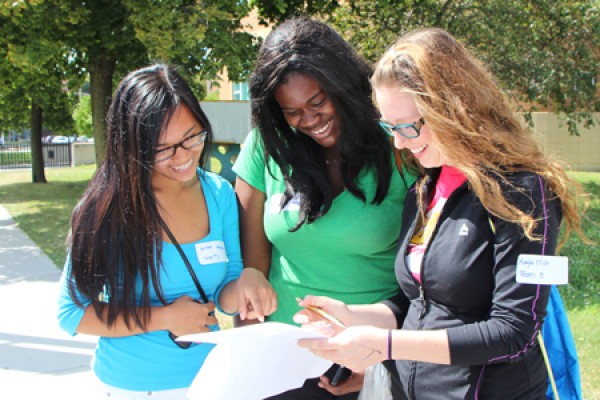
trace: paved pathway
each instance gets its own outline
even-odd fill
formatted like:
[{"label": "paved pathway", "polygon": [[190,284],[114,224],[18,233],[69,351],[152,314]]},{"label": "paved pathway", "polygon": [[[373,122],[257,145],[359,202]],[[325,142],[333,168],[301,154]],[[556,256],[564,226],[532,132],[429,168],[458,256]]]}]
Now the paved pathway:
[{"label": "paved pathway", "polygon": [[38,399],[77,400],[88,399],[86,388],[93,383],[89,369],[90,360],[95,346],[96,338],[83,335],[71,337],[59,328],[56,318],[56,303],[60,272],[49,259],[16,225],[4,207],[0,206],[0,400],[28,400]]}]

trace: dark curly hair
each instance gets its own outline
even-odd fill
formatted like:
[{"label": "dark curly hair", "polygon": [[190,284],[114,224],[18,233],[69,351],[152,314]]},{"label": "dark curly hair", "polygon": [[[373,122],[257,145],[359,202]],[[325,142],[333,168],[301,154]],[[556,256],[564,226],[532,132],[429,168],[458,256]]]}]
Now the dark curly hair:
[{"label": "dark curly hair", "polygon": [[[296,133],[288,124],[280,107],[275,98],[275,91],[279,84],[285,83],[291,74],[300,73],[315,79],[331,100],[341,121],[340,149],[341,157],[340,168],[345,187],[357,198],[377,204],[382,202],[388,191],[392,173],[391,144],[378,124],[378,113],[372,102],[370,81],[371,68],[337,32],[325,23],[305,17],[296,17],[285,21],[268,35],[259,52],[255,69],[250,77],[250,87],[253,124],[259,128],[265,151],[265,158],[271,157],[283,172],[286,188],[283,203],[287,203],[295,194],[299,194],[301,199],[299,223],[291,230],[296,230],[305,222],[310,223],[326,213],[330,209],[334,196],[327,175],[321,146],[305,135]],[[377,190],[373,199],[366,199],[364,192],[357,184],[359,173],[365,168],[374,169],[377,177]]]}]

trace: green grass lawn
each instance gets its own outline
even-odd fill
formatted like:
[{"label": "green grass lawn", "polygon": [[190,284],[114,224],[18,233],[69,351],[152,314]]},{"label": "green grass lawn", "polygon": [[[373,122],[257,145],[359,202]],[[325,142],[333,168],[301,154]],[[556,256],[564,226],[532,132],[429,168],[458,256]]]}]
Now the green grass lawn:
[{"label": "green grass lawn", "polygon": [[[31,171],[0,172],[0,204],[4,205],[19,225],[42,249],[58,267],[62,267],[65,257],[65,238],[69,228],[69,220],[71,212],[95,170],[95,165],[69,168],[46,169],[47,184],[31,184]],[[585,400],[600,400],[600,348],[600,248],[599,244],[587,245],[575,236],[571,237],[560,253],[569,257],[570,267],[570,285],[560,288],[568,313],[580,359],[583,391]],[[589,199],[590,205],[584,225],[585,234],[596,243],[600,243],[600,173],[588,173],[578,172],[573,175],[590,195]],[[231,327],[231,318],[220,315],[223,327]]]},{"label": "green grass lawn", "polygon": [[31,170],[11,172],[0,171],[0,204],[4,205],[13,217],[34,242],[38,244],[55,264],[62,267],[65,257],[65,239],[68,232],[71,212],[86,187],[89,180],[95,170],[95,164],[73,168],[46,168],[45,173],[48,184],[31,184]]}]

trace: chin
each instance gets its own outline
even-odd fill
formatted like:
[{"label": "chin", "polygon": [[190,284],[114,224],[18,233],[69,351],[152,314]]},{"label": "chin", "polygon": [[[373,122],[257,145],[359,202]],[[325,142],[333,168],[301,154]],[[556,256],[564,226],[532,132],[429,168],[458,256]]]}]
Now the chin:
[{"label": "chin", "polygon": [[338,144],[339,140],[339,134],[335,133],[336,134],[331,134],[321,139],[315,138],[314,139],[318,144],[325,148],[329,148],[334,147]]}]

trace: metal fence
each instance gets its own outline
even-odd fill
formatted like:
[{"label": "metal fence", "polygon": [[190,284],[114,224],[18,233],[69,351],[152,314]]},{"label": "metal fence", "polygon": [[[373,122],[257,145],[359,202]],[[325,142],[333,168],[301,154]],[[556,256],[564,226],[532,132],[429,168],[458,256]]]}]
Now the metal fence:
[{"label": "metal fence", "polygon": [[[20,140],[19,141],[6,143],[0,146],[0,169],[9,170],[30,169],[32,165],[31,162],[31,141]],[[71,145],[67,143],[42,143],[42,151],[45,167],[70,167],[72,160],[72,152]]]},{"label": "metal fence", "polygon": [[[212,171],[219,174],[228,180],[233,182],[235,176],[232,167],[240,151],[240,145],[235,143],[229,143],[215,142],[212,147],[209,162],[208,168]],[[0,170],[18,170],[31,168],[31,149],[30,142],[24,140],[7,145],[0,146]],[[81,159],[81,155],[77,156],[77,150],[70,144],[50,144],[42,143],[42,149],[45,167],[68,167],[77,164]]]}]

